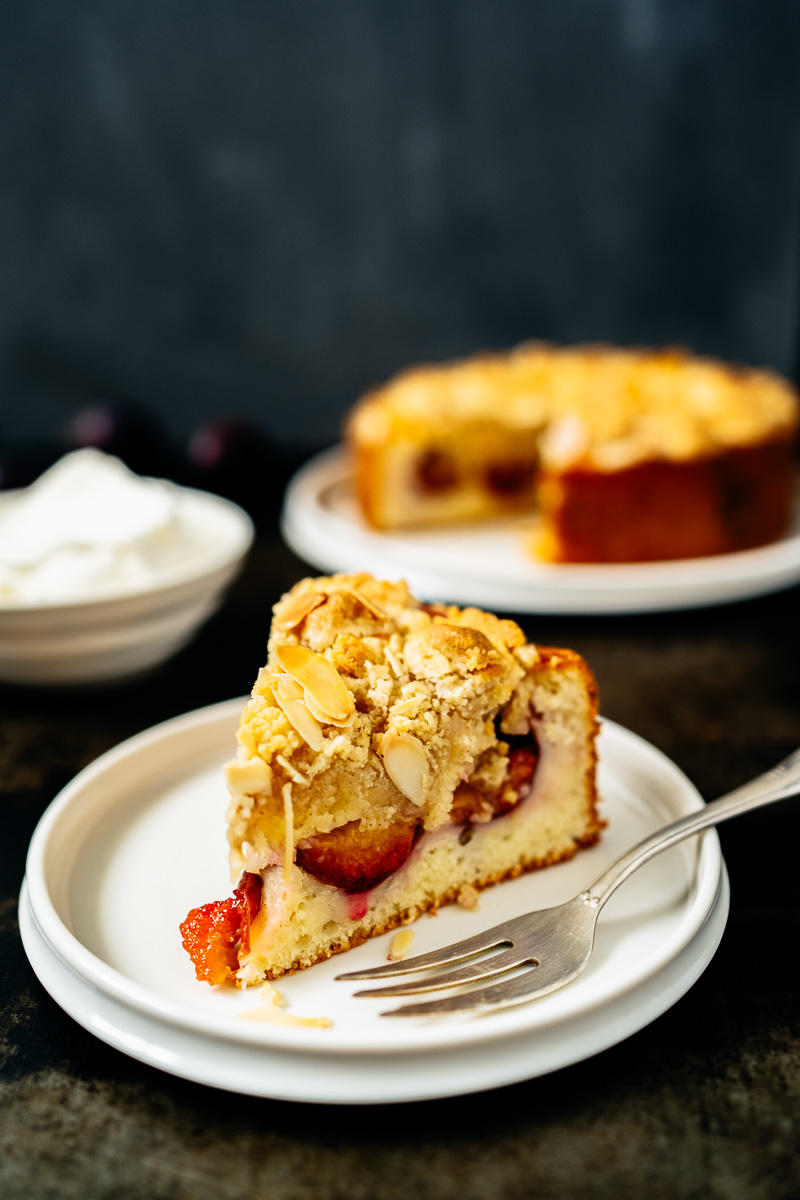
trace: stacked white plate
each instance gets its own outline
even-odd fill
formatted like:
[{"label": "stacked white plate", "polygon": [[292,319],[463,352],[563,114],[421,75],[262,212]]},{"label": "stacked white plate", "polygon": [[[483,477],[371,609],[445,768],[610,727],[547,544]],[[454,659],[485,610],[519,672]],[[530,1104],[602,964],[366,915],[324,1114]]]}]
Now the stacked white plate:
[{"label": "stacked white plate", "polygon": [[[178,929],[190,908],[229,895],[223,763],[231,756],[242,700],[234,700],[169,721],[115,748],[78,775],[47,810],[32,838],[19,918],[25,950],[43,986],[78,1023],[121,1052],[175,1075],[225,1089],[273,1098],[342,1104],[411,1101],[478,1091],[541,1075],[599,1052],[652,1022],[687,991],[707,966],[722,936],[728,912],[727,880],[715,831],[679,845],[650,862],[621,887],[600,914],[595,951],[584,974],[559,992],[503,1013],[435,1019],[385,1019],[386,1001],[353,997],[354,985],[334,979],[339,972],[381,964],[387,957],[391,934],[279,982],[288,1014],[330,1019],[326,1028],[265,1023],[258,989],[213,988],[197,981]],[[474,913],[454,906],[415,922],[413,953],[424,953],[526,911],[559,903],[580,891],[616,856],[656,828],[701,806],[703,801],[679,769],[649,744],[608,721],[600,734],[599,790],[608,827],[601,842],[572,861],[490,889]]]}]

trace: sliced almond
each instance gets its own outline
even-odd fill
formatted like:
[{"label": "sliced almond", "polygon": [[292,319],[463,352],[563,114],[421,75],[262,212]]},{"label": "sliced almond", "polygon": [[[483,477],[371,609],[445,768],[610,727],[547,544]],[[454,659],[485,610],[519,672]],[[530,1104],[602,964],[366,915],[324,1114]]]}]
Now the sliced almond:
[{"label": "sliced almond", "polygon": [[319,712],[324,713],[333,722],[347,720],[353,713],[355,708],[352,696],[335,667],[321,655],[299,645],[283,645],[276,648],[275,659],[279,666],[300,684]]},{"label": "sliced almond", "polygon": [[390,962],[400,961],[406,957],[412,943],[414,936],[414,931],[409,929],[404,929],[397,932],[393,937],[387,959]]},{"label": "sliced almond", "polygon": [[284,700],[290,700],[295,699],[302,700],[304,696],[304,690],[300,684],[288,674],[281,674],[274,677],[273,681],[273,689],[277,699]]},{"label": "sliced almond", "polygon": [[329,724],[339,728],[346,728],[353,724],[355,717],[355,706],[347,718],[339,720],[335,720],[317,706],[312,695],[307,690],[303,694],[305,703],[312,714],[317,720],[324,724]]},{"label": "sliced almond", "polygon": [[422,803],[428,776],[428,760],[426,751],[421,741],[413,735],[390,729],[383,736],[381,751],[386,772],[398,788],[409,800],[418,805]]},{"label": "sliced almond", "polygon": [[387,645],[384,649],[385,658],[389,665],[395,677],[400,678],[403,673],[403,665],[395,652]]},{"label": "sliced almond", "polygon": [[310,590],[291,596],[276,607],[273,624],[276,629],[287,631],[296,627],[316,608],[323,604],[327,598],[325,594],[314,590]]},{"label": "sliced almond", "polygon": [[326,1017],[300,1017],[287,1012],[281,1008],[274,1006],[242,1011],[236,1014],[238,1018],[268,1024],[295,1026],[308,1026],[320,1028],[329,1028],[332,1024],[331,1019]]},{"label": "sliced almond", "polygon": [[317,752],[323,747],[323,734],[319,723],[311,713],[302,699],[294,698],[283,699],[279,694],[276,698],[280,707],[295,730],[305,741],[313,751]]},{"label": "sliced almond", "polygon": [[[282,767],[286,774],[296,783],[301,786],[307,786],[310,780],[300,772],[284,755],[275,754],[275,762]],[[285,788],[290,785],[284,785],[284,794]]]},{"label": "sliced almond", "polygon": [[231,762],[226,766],[226,781],[231,795],[262,794],[271,795],[272,789],[272,773],[268,764],[258,757],[244,760],[238,759]]},{"label": "sliced almond", "polygon": [[343,587],[341,591],[352,596],[369,612],[379,620],[386,620],[386,613],[378,606],[368,599],[360,592],[354,588],[348,587]]},{"label": "sliced almond", "polygon": [[282,791],[284,803],[285,840],[284,853],[284,867],[283,871],[284,895],[289,886],[294,853],[294,811],[292,795],[292,784],[287,782],[283,786]]}]

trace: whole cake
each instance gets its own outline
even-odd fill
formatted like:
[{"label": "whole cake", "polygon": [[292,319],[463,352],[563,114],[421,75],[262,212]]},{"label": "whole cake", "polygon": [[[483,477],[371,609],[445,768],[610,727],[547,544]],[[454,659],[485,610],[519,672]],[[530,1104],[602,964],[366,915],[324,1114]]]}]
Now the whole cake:
[{"label": "whole cake", "polygon": [[517,624],[475,609],[425,605],[412,598],[405,584],[382,582],[364,574],[303,580],[275,606],[266,667],[261,670],[238,727],[238,757],[228,766],[230,862],[238,886],[232,897],[193,909],[180,928],[199,980],[248,986],[310,965],[480,889],[570,857],[599,838],[595,783],[596,689],[590,669],[578,653],[528,644]]},{"label": "whole cake", "polygon": [[534,556],[557,562],[630,562],[714,555],[757,546],[782,536],[791,522],[795,492],[798,398],[791,386],[776,374],[694,357],[680,350],[650,351],[594,346],[564,348],[532,342],[504,355],[485,355],[458,362],[410,369],[360,401],[348,419],[347,439],[353,458],[357,496],[366,521],[384,531],[526,512],[538,514],[529,544]]}]

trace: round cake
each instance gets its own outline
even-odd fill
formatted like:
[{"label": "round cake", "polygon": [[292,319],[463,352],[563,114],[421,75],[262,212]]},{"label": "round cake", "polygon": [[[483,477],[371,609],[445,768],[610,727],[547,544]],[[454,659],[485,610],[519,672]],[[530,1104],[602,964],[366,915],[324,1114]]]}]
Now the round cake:
[{"label": "round cake", "polygon": [[733,366],[678,350],[633,350],[601,346],[559,347],[532,342],[503,355],[482,355],[458,362],[412,368],[363,398],[348,417],[346,433],[354,464],[356,490],[365,521],[382,530],[424,527],[529,512],[536,518],[528,543],[533,555],[555,562],[634,562],[720,554],[758,546],[782,537],[791,524],[795,501],[797,432],[800,414],[797,394],[790,384],[772,371]]}]

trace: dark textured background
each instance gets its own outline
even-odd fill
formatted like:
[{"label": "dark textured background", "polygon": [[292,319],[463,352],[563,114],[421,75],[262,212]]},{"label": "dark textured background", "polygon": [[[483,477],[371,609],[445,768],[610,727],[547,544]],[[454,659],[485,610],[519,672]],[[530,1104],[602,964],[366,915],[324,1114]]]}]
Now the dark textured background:
[{"label": "dark textured background", "polygon": [[157,410],[176,439],[222,412],[248,414],[286,446],[335,440],[342,413],[362,389],[411,361],[510,344],[527,337],[672,342],[794,373],[797,275],[800,6],[790,0],[334,0],[283,2],[124,0],[5,0],[0,15],[0,434],[27,437],[55,429],[86,399],[127,397]]},{"label": "dark textured background", "polygon": [[[93,399],[130,400],[153,410],[178,444],[200,423],[233,412],[254,420],[297,461],[309,444],[335,440],[342,413],[362,389],[406,364],[532,337],[685,343],[699,350],[796,372],[800,152],[800,5],[794,0],[152,0],[0,0],[0,487],[6,441],[55,438],[70,416]],[[322,1108],[228,1095],[166,1075],[115,1052],[74,1024],[45,993],[25,961],[15,918],[27,844],[39,816],[67,780],[105,749],[162,719],[247,690],[263,654],[269,605],[308,568],[264,531],[227,604],[172,664],[131,688],[58,694],[0,687],[0,1183],[3,1200],[527,1200],[792,1200],[800,1196],[800,1032],[796,958],[800,921],[797,898],[798,800],[729,823],[720,834],[733,888],[730,921],[719,951],[695,987],[664,1016],[617,1047],[553,1075],[478,1096],[396,1107]],[[746,603],[686,613],[525,620],[528,635],[583,651],[597,672],[604,713],[654,742],[710,797],[751,777],[800,744],[797,588]],[[251,472],[261,497],[269,471]]]}]

